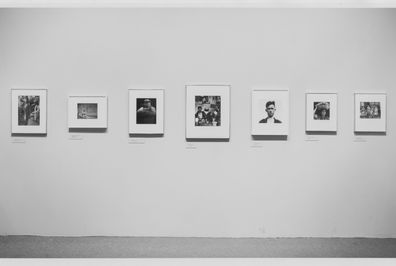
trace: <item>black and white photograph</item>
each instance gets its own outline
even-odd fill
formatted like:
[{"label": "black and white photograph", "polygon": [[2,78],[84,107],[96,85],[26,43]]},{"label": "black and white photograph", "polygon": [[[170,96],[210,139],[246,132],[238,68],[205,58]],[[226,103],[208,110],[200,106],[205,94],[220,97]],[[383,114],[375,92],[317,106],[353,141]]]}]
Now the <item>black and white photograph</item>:
[{"label": "black and white photograph", "polygon": [[155,98],[137,98],[136,101],[136,108],[137,106],[136,113],[136,123],[139,124],[156,124],[156,116],[157,114],[156,109],[157,105],[156,103],[157,99]]},{"label": "black and white photograph", "polygon": [[221,96],[195,96],[195,126],[221,126]]},{"label": "black and white photograph", "polygon": [[78,111],[77,112],[77,119],[97,119],[98,117],[98,104],[96,103],[78,103],[77,106]]},{"label": "black and white photograph", "polygon": [[254,136],[268,135],[287,136],[288,134],[289,112],[289,108],[288,103],[289,99],[288,89],[252,89],[251,108],[251,134]]},{"label": "black and white photograph", "polygon": [[149,87],[147,88],[143,88],[129,89],[129,134],[133,135],[136,134],[142,134],[147,136],[145,137],[157,135],[161,137],[164,133],[164,89],[158,88],[153,88]]},{"label": "black and white photograph", "polygon": [[338,96],[337,92],[333,91],[328,91],[314,90],[306,93],[306,132],[309,134],[314,134],[314,132],[320,132],[333,135],[337,133],[337,102]]},{"label": "black and white photograph", "polygon": [[101,95],[90,95],[86,96],[74,95],[70,95],[68,101],[68,127],[71,129],[107,129],[107,96]]},{"label": "black and white photograph", "polygon": [[48,266],[250,266],[396,266],[396,0],[0,0],[0,266],[40,266],[40,259]]},{"label": "black and white photograph", "polygon": [[360,102],[360,118],[365,119],[380,119],[381,117],[381,106],[380,102]]},{"label": "black and white photograph", "polygon": [[40,96],[36,95],[26,95],[22,96],[18,96],[18,125],[29,126],[39,126],[40,124]]},{"label": "black and white photograph", "polygon": [[230,123],[230,90],[231,86],[222,84],[208,85],[186,85],[186,139],[229,139]]},{"label": "black and white photograph", "polygon": [[316,120],[330,120],[330,102],[313,102],[313,119]]},{"label": "black and white photograph", "polygon": [[276,118],[275,114],[276,112],[276,101],[272,100],[270,100],[266,102],[265,107],[266,117],[260,120],[259,123],[269,123],[267,124],[274,123],[281,124],[282,122],[281,120]]},{"label": "black and white photograph", "polygon": [[12,134],[46,134],[47,128],[47,89],[12,89]]},{"label": "black and white photograph", "polygon": [[354,131],[360,133],[369,132],[386,133],[387,123],[386,107],[387,103],[386,96],[388,95],[384,92],[356,92],[355,95],[355,127]]}]

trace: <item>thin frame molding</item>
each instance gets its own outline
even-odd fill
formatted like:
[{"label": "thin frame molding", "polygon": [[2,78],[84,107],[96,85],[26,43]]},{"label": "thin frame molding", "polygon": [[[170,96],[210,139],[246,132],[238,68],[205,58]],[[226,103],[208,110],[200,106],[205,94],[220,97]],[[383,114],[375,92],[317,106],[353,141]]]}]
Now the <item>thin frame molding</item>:
[{"label": "thin frame molding", "polygon": [[[223,86],[227,86],[229,89],[229,104],[228,108],[229,118],[229,127],[228,125],[229,136],[228,138],[224,138],[225,140],[230,140],[231,138],[231,116],[232,94],[232,86],[230,82],[188,82],[183,86],[185,87],[184,92],[185,90],[185,107],[184,112],[185,118],[184,116],[185,130],[185,140],[187,141],[193,138],[187,138],[187,109],[187,103],[188,105],[187,98],[187,87],[190,86],[216,86],[220,87]],[[212,139],[208,138],[204,138],[201,140],[205,140],[209,141]],[[213,138],[217,140],[219,138]],[[219,139],[224,139],[220,138]]]},{"label": "thin frame molding", "polygon": [[[328,132],[337,133],[339,129],[339,121],[338,123],[339,115],[339,110],[338,91],[333,91],[321,90],[315,91],[311,90],[307,90],[305,93],[305,132]],[[335,94],[337,97],[337,102],[336,106],[337,110],[336,129],[335,131],[317,131],[307,130],[307,98],[308,94]]]},{"label": "thin frame molding", "polygon": [[[355,91],[353,94],[353,101],[354,105],[353,106],[354,110],[353,115],[353,132],[355,135],[361,133],[383,133],[387,134],[388,130],[388,95],[386,91],[380,91],[376,92],[372,91]],[[356,95],[359,95],[357,94],[376,95],[380,94],[385,95],[385,103],[386,107],[385,112],[386,110],[385,130],[384,132],[382,131],[356,131],[356,106]]]},{"label": "thin frame molding", "polygon": [[45,137],[48,133],[48,93],[48,89],[44,88],[11,88],[10,92],[11,102],[12,100],[12,91],[15,90],[42,90],[46,91],[46,110],[45,129],[45,133],[13,133],[12,130],[12,101],[10,106],[11,110],[10,132],[11,137],[12,136],[25,135],[45,135]]}]

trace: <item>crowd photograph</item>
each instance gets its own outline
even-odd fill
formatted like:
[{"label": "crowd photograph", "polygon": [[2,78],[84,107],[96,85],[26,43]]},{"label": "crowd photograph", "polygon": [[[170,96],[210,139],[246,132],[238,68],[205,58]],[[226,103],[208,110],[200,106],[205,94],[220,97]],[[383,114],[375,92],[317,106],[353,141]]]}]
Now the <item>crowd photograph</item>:
[{"label": "crowd photograph", "polygon": [[221,96],[195,96],[195,126],[221,126],[221,112],[220,114],[221,106]]}]

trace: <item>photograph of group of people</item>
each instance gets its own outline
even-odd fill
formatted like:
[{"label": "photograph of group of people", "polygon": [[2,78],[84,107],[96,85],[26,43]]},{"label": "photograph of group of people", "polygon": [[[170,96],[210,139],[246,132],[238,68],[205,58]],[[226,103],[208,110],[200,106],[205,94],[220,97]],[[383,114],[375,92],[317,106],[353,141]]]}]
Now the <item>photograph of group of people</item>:
[{"label": "photograph of group of people", "polygon": [[381,118],[381,109],[380,102],[360,102],[360,118],[365,119],[377,119]]},{"label": "photograph of group of people", "polygon": [[195,96],[195,126],[221,126],[221,96]]}]

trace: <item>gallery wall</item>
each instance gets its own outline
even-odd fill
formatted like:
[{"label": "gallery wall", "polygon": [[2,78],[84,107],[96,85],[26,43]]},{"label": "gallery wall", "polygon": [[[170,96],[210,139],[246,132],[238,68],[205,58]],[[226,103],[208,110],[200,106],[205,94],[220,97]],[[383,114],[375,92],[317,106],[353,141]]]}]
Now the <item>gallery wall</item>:
[{"label": "gallery wall", "polygon": [[[396,10],[384,9],[177,9],[2,9],[0,13],[0,235],[68,235],[190,236],[231,237],[294,237],[301,236],[324,237],[396,237],[396,106],[394,89],[396,82]],[[223,83],[231,85],[231,129],[229,142],[185,142],[185,83]],[[287,140],[252,140],[250,133],[251,92],[252,88],[290,88],[290,132]],[[128,90],[134,88],[165,88],[165,133],[163,137],[131,138],[128,134]],[[11,136],[11,88],[48,88],[48,136]],[[108,95],[108,128],[106,132],[69,132],[67,125],[67,100],[69,95],[88,95]],[[359,91],[388,92],[387,135],[354,135],[353,130],[353,93]],[[336,135],[306,135],[305,130],[305,91],[322,90],[338,92],[338,131]]]}]

